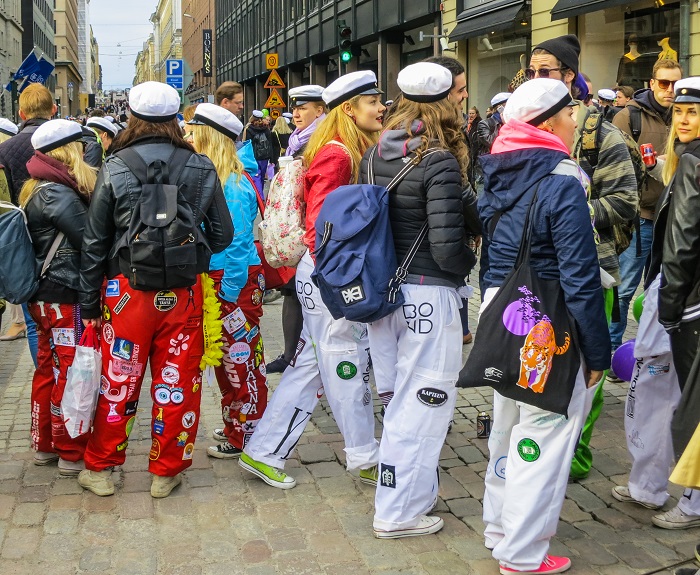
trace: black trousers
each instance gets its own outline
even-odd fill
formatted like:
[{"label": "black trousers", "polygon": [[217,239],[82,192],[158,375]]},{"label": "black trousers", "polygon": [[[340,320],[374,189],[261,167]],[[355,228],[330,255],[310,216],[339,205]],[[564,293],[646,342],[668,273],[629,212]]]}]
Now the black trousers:
[{"label": "black trousers", "polygon": [[680,329],[671,334],[671,347],[674,363],[677,373],[682,394],[681,399],[672,419],[672,434],[673,444],[676,460],[680,457],[700,422],[700,318],[694,321],[682,323]]}]

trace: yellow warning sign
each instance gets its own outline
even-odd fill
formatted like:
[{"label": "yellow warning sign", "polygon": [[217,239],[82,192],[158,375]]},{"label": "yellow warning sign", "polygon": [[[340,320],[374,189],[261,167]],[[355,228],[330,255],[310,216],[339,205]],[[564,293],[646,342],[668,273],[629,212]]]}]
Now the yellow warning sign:
[{"label": "yellow warning sign", "polygon": [[279,57],[278,53],[267,53],[266,56],[266,69],[270,70],[275,69],[279,67]]},{"label": "yellow warning sign", "polygon": [[274,119],[275,119],[279,118],[281,114],[280,109],[278,109],[274,108],[270,110],[270,117]]},{"label": "yellow warning sign", "polygon": [[264,106],[266,108],[285,108],[286,104],[276,89],[272,88],[270,95],[266,102]]},{"label": "yellow warning sign", "polygon": [[286,87],[277,70],[273,69],[264,86],[264,89],[271,89],[278,88],[282,89]]}]

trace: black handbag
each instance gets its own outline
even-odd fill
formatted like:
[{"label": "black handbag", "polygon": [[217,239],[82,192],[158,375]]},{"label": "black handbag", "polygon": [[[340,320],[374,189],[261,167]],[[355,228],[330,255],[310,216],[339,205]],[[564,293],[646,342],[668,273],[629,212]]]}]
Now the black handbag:
[{"label": "black handbag", "polygon": [[458,387],[492,386],[500,395],[552,412],[566,415],[580,366],[580,356],[575,322],[568,312],[559,280],[546,280],[539,277],[530,264],[533,209],[537,199],[537,185],[528,209],[518,254],[513,269],[481,315],[473,348],[457,382]]}]

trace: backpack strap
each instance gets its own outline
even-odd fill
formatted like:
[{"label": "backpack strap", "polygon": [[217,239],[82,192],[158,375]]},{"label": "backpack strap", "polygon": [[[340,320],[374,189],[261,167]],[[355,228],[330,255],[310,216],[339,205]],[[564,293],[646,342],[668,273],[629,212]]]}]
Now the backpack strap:
[{"label": "backpack strap", "polygon": [[588,112],[585,119],[580,138],[581,148],[581,153],[593,169],[597,168],[600,146],[600,129],[603,119],[602,114],[598,112]]},{"label": "backpack strap", "polygon": [[641,134],[642,128],[642,114],[641,109],[637,106],[633,106],[631,105],[626,107],[629,111],[629,124],[632,137],[636,143],[638,142]]},{"label": "backpack strap", "polygon": [[[115,153],[127,166],[137,179],[143,184],[149,183],[153,178],[152,169],[138,153],[129,146]],[[179,179],[186,166],[187,162],[192,154],[192,152],[183,148],[176,147],[173,152],[165,163],[166,174],[166,181],[162,183],[176,183]],[[170,171],[170,166],[174,167],[171,175]]]},{"label": "backpack strap", "polygon": [[41,269],[40,278],[43,278],[48,270],[52,261],[58,250],[60,244],[65,236],[64,232],[59,232],[53,241],[48,252]]}]

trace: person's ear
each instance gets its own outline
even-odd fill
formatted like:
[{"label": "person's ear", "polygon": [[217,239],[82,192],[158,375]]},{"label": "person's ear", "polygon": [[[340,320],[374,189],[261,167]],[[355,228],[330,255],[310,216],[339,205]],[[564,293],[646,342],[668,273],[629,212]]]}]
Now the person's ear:
[{"label": "person's ear", "polygon": [[352,106],[349,102],[346,101],[341,104],[341,110],[348,116],[353,119],[354,119],[354,110]]},{"label": "person's ear", "polygon": [[576,74],[570,69],[566,71],[566,75],[564,77],[565,83],[570,84],[571,84],[575,81],[576,77]]},{"label": "person's ear", "polygon": [[[22,120],[22,121],[26,121],[27,119],[26,115],[20,108],[19,113],[19,115]],[[55,111],[54,109],[54,113],[55,115]]]}]

